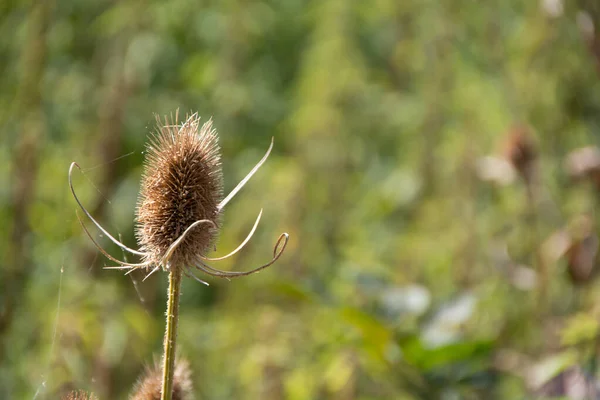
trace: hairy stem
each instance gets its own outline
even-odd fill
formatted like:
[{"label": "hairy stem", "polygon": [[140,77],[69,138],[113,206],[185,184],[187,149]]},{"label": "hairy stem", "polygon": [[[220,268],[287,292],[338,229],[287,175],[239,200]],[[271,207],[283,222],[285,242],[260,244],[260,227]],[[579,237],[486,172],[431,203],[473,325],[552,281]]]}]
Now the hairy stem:
[{"label": "hairy stem", "polygon": [[177,268],[171,268],[169,275],[169,283],[165,333],[164,342],[163,369],[163,376],[161,396],[161,400],[171,400],[173,389],[173,381],[175,358],[178,319],[179,315],[179,302],[182,274],[181,269]]}]

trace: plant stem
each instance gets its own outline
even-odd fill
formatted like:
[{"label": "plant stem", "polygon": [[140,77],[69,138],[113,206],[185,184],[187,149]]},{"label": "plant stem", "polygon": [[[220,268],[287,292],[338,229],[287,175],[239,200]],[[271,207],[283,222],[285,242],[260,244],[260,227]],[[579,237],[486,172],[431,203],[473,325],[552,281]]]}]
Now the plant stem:
[{"label": "plant stem", "polygon": [[541,318],[547,309],[549,278],[549,274],[548,267],[542,254],[540,234],[540,221],[537,212],[537,189],[535,180],[531,179],[526,183],[528,210],[531,225],[532,243],[534,250],[533,254],[534,258],[532,264],[536,266],[539,276],[539,282],[537,296],[537,310]]},{"label": "plant stem", "polygon": [[175,358],[178,319],[179,313],[179,300],[182,276],[180,268],[171,268],[169,275],[169,283],[165,333],[164,342],[163,369],[163,376],[161,396],[161,400],[171,400],[173,389],[173,381]]}]

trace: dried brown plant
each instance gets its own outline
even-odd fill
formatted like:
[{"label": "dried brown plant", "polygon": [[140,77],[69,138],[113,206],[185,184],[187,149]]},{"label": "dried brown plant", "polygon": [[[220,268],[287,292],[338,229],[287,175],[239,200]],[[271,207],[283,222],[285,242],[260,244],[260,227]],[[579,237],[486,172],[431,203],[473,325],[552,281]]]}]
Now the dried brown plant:
[{"label": "dried brown plant", "polygon": [[535,143],[528,127],[524,125],[515,125],[510,130],[505,140],[504,147],[504,153],[505,157],[512,165],[515,169],[526,182],[530,183],[534,172],[534,164],[537,157],[537,147]]},{"label": "dried brown plant", "polygon": [[80,219],[82,227],[102,254],[120,266],[104,268],[133,270],[140,268],[151,270],[145,279],[159,269],[181,268],[186,275],[205,283],[194,275],[190,268],[196,268],[211,276],[231,278],[252,274],[272,265],[283,253],[289,237],[287,233],[281,234],[276,243],[271,261],[255,269],[245,272],[222,271],[207,265],[205,261],[219,261],[231,257],[246,245],[254,233],[262,215],[262,208],[247,238],[235,250],[224,256],[213,258],[205,256],[218,232],[220,214],[225,206],[239,191],[267,159],[273,147],[273,141],[266,154],[229,195],[222,199],[222,176],[217,135],[210,120],[200,127],[200,118],[195,113],[178,125],[177,116],[170,122],[167,118],[158,128],[147,147],[147,156],[136,213],[137,219],[136,234],[140,250],[131,249],[116,239],[95,220],[78,199],[72,184],[72,172],[74,167],[80,168],[76,162],[72,163],[69,172],[69,183],[73,196],[84,213],[107,238],[124,250],[142,258],[141,263],[131,263],[119,260],[107,253],[95,240]]},{"label": "dried brown plant", "polygon": [[570,152],[565,159],[565,169],[572,179],[581,181],[584,180],[590,181],[596,189],[600,189],[600,149],[595,146],[589,146],[577,149]]},{"label": "dried brown plant", "polygon": [[160,264],[162,256],[190,225],[201,219],[213,222],[202,229],[195,229],[189,232],[186,237],[172,253],[170,263],[174,265],[196,265],[214,241],[218,226],[220,212],[219,204],[222,199],[222,176],[219,149],[216,132],[212,127],[212,121],[205,122],[198,133],[195,120],[189,125],[189,129],[179,129],[165,120],[164,125],[154,137],[147,149],[146,163],[137,209],[137,226],[136,235],[146,261],[156,265]]},{"label": "dried brown plant", "polygon": [[287,233],[281,234],[275,245],[272,258],[268,263],[247,272],[233,272],[219,270],[207,265],[205,261],[219,261],[232,256],[242,249],[252,236],[261,218],[261,210],[252,229],[245,240],[232,252],[222,257],[212,258],[205,256],[218,232],[220,214],[225,206],[239,191],[266,160],[273,148],[273,140],[265,156],[229,194],[222,200],[222,176],[217,135],[210,120],[200,127],[200,118],[194,113],[179,125],[177,114],[170,122],[166,117],[163,125],[159,119],[158,129],[147,147],[147,156],[136,213],[136,235],[140,250],[131,249],[113,237],[95,220],[78,199],[72,184],[72,170],[79,165],[72,163],[69,172],[69,184],[74,198],[87,217],[112,241],[124,250],[141,257],[141,263],[131,263],[114,258],[98,244],[78,217],[83,229],[102,254],[119,265],[107,268],[133,270],[141,268],[150,270],[145,279],[161,268],[169,273],[169,282],[164,343],[162,378],[159,392],[161,400],[171,400],[174,395],[175,357],[182,275],[192,277],[201,282],[208,284],[194,275],[192,268],[198,269],[211,276],[231,278],[252,274],[272,265],[284,252],[289,237]]}]

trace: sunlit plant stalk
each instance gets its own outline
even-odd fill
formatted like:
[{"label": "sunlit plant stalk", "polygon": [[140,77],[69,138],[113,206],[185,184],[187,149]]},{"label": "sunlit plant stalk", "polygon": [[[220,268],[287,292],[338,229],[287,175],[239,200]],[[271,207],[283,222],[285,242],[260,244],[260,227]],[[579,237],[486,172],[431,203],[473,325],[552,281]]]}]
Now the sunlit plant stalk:
[{"label": "sunlit plant stalk", "polygon": [[169,280],[168,297],[166,319],[167,317],[164,340],[163,372],[162,387],[162,399],[170,399],[173,391],[173,379],[175,359],[175,353],[177,333],[179,313],[179,301],[182,276],[181,271],[173,269],[169,272]]},{"label": "sunlit plant stalk", "polygon": [[136,235],[140,250],[131,249],[113,237],[95,220],[80,202],[74,190],[71,178],[74,167],[80,167],[72,162],[69,172],[69,182],[73,196],[84,213],[110,240],[124,250],[141,257],[141,263],[131,263],[114,258],[97,243],[79,218],[83,229],[103,255],[120,265],[106,268],[127,270],[127,274],[137,269],[144,269],[149,271],[144,280],[160,269],[169,273],[169,285],[164,346],[161,400],[171,400],[172,395],[181,284],[183,275],[194,278],[202,283],[208,284],[195,275],[191,268],[198,269],[211,276],[229,278],[244,276],[257,272],[273,264],[283,253],[289,237],[287,233],[281,234],[275,245],[272,258],[268,263],[247,272],[234,272],[218,270],[208,265],[205,261],[219,261],[233,256],[247,244],[256,229],[262,214],[261,210],[252,229],[246,238],[235,250],[224,256],[213,258],[205,256],[215,241],[220,223],[219,218],[225,205],[234,197],[266,160],[273,146],[273,141],[264,157],[232,191],[229,195],[222,199],[222,174],[217,136],[210,120],[201,126],[198,114],[192,114],[180,125],[176,114],[173,120],[158,121],[158,130],[147,145],[146,160],[136,212]]}]

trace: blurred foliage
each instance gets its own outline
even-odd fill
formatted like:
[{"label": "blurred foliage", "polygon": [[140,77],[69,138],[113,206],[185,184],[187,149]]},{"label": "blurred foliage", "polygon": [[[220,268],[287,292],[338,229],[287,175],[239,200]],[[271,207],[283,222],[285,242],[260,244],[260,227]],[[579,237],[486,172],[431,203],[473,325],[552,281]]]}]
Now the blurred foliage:
[{"label": "blurred foliage", "polygon": [[[274,136],[276,146],[269,161],[225,211],[217,254],[222,254],[242,240],[261,206],[266,211],[250,247],[218,267],[243,271],[268,259],[275,239],[282,230],[292,235],[287,251],[277,264],[261,274],[233,281],[211,279],[209,288],[187,279],[183,287],[179,351],[190,361],[197,399],[296,400],[591,398],[597,378],[599,295],[596,275],[600,162],[589,167],[578,181],[564,166],[571,150],[600,143],[600,6],[592,0],[489,1],[475,2],[300,0],[237,1],[133,0],[92,2],[7,0],[0,3],[0,207],[0,233],[0,399],[56,398],[72,390],[92,391],[101,399],[127,398],[140,374],[161,352],[167,276],[158,273],[142,283],[143,273],[127,275],[101,269],[111,263],[95,250],[77,222],[66,179],[69,163],[76,160],[84,170],[73,182],[96,219],[134,248],[134,211],[147,136],[154,128],[154,116],[194,110],[215,122],[222,148],[226,191],[232,188],[260,158]],[[112,255],[124,257],[118,248],[97,235]]]}]

